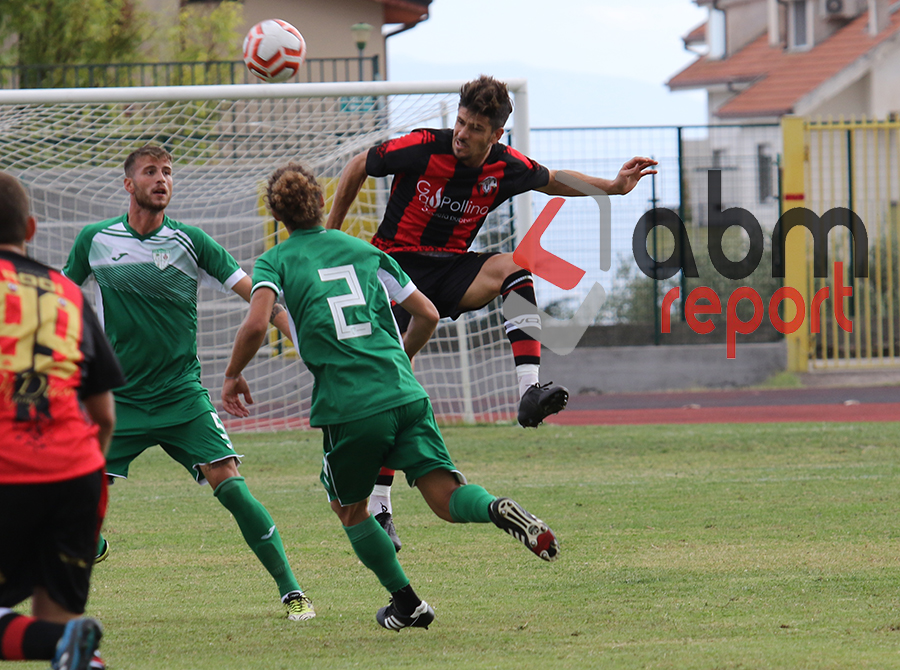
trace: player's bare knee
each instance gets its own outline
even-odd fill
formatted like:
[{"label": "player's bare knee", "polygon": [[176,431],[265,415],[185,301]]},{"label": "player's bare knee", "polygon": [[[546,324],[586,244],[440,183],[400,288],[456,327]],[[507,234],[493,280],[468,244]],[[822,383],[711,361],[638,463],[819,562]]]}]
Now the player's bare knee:
[{"label": "player's bare knee", "polygon": [[476,282],[480,282],[483,285],[491,285],[495,287],[498,292],[501,284],[507,276],[522,269],[513,260],[513,255],[510,253],[502,253],[490,257],[484,264],[476,278]]},{"label": "player's bare knee", "polygon": [[222,460],[200,465],[199,468],[202,474],[215,491],[218,485],[227,479],[239,476],[237,465],[237,459],[233,457],[229,457]]},{"label": "player's bare knee", "polygon": [[368,500],[344,506],[342,506],[338,500],[332,500],[330,504],[332,509],[338,517],[344,527],[351,527],[363,522],[369,516],[368,509]]}]

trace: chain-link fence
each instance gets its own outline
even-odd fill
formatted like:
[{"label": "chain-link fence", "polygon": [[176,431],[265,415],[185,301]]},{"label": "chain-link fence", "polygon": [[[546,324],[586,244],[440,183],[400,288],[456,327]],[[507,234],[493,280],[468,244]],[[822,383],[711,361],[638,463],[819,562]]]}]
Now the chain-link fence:
[{"label": "chain-link fence", "polygon": [[[624,162],[636,155],[652,157],[659,162],[658,175],[643,179],[629,195],[612,197],[612,240],[600,240],[596,205],[588,198],[568,199],[542,239],[544,248],[587,271],[577,288],[566,292],[541,279],[537,281],[539,302],[550,313],[566,318],[582,301],[595,281],[605,288],[608,297],[598,324],[655,324],[665,291],[683,280],[680,273],[666,282],[653,281],[640,271],[633,254],[633,236],[638,222],[654,208],[669,208],[684,222],[698,266],[709,265],[705,239],[710,222],[709,179],[717,173],[721,176],[722,211],[739,206],[753,214],[766,234],[773,228],[780,214],[779,160],[782,140],[779,124],[744,125],[616,127],[596,128],[533,128],[531,134],[531,157],[552,169],[563,169],[613,179]],[[658,261],[672,254],[674,239],[668,231],[657,229],[659,234],[646,241],[648,252]],[[724,247],[733,260],[740,260],[749,242],[737,227],[725,234]],[[599,269],[600,245],[611,244],[612,266],[607,273]],[[535,192],[533,210],[537,216],[550,197]],[[758,272],[771,275],[767,255]],[[722,220],[713,210],[713,225]],[[683,284],[682,297],[693,286]]]}]

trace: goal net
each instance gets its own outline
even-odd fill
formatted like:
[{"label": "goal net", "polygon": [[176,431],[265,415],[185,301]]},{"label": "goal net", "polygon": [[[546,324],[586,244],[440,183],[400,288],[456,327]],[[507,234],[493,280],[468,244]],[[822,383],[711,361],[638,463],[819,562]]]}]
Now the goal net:
[{"label": "goal net", "polygon": [[[62,268],[78,230],[86,225],[126,213],[129,200],[123,186],[123,162],[128,153],[146,143],[159,143],[174,155],[175,189],[167,214],[173,219],[202,228],[230,252],[249,274],[256,258],[285,234],[269,217],[262,198],[265,181],[272,170],[290,160],[301,160],[312,168],[325,188],[327,211],[341,171],[351,157],[374,144],[418,127],[445,127],[455,119],[460,82],[426,83],[373,82],[367,83],[209,86],[0,91],[0,168],[16,176],[28,187],[39,228],[28,254],[54,267]],[[438,417],[445,421],[498,421],[511,419],[518,400],[512,356],[502,328],[499,300],[454,322],[442,320],[432,340],[416,358],[415,373],[430,394]],[[231,432],[295,429],[307,425],[313,379],[291,344],[272,329],[265,345],[245,371],[256,401],[247,420],[221,414]],[[246,303],[236,296],[200,289],[198,347],[204,383],[216,405],[235,333],[246,312]],[[513,251],[516,239],[516,213],[530,221],[530,202],[520,199],[493,212],[473,245],[476,250]],[[380,222],[391,180],[369,178],[343,226],[345,231],[369,239]],[[518,108],[512,122],[528,129],[524,82],[509,82]],[[166,337],[166,323],[146,334],[147,356],[152,358],[155,338]],[[527,132],[517,134],[511,133],[520,149],[527,152]],[[90,298],[95,287],[86,284],[85,292]]]}]

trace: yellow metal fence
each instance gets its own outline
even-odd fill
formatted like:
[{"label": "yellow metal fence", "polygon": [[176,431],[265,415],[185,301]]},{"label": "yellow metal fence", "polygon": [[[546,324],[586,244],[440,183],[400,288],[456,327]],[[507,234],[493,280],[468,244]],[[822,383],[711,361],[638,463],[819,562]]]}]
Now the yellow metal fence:
[{"label": "yellow metal fence", "polygon": [[[787,116],[782,123],[784,138],[783,173],[783,207],[786,216],[791,208],[804,207],[816,215],[810,218],[814,226],[826,226],[829,218],[842,222],[827,234],[827,277],[814,277],[812,232],[798,230],[786,236],[785,285],[797,288],[804,297],[808,318],[803,327],[788,336],[789,368],[794,371],[900,365],[900,222],[897,215],[900,190],[900,120],[811,120]],[[866,235],[850,235],[851,212],[857,215],[864,225]],[[864,262],[853,252],[855,243],[866,244]],[[853,291],[851,295],[837,295],[841,284]],[[842,314],[852,325],[851,331],[841,325]],[[816,316],[820,325],[818,332],[812,332]],[[834,277],[839,266],[842,276]]]}]

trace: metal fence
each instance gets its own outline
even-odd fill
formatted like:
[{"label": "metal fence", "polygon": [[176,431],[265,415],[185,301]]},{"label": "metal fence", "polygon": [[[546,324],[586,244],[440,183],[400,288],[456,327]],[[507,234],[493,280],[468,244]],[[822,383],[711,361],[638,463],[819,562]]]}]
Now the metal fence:
[{"label": "metal fence", "polygon": [[[70,65],[28,65],[0,67],[0,89],[61,88],[199,85],[260,83],[241,60],[231,61],[135,63],[121,63]],[[287,81],[293,83],[317,83],[345,81],[376,81],[381,79],[379,56],[369,57],[331,58],[307,58],[297,75]]]},{"label": "metal fence", "polygon": [[[897,204],[900,198],[900,122],[893,120],[810,121],[799,117],[785,123],[786,162],[785,167],[786,197],[791,207],[805,207],[816,216],[809,217],[810,233],[787,236],[789,274],[785,284],[798,287],[818,327],[803,327],[789,335],[789,365],[798,371],[813,368],[835,369],[900,365],[900,217]],[[863,225],[851,237],[850,230],[854,220]],[[817,238],[823,242],[818,254],[812,241]],[[817,255],[822,266],[816,278]]]},{"label": "metal fence", "polygon": [[[705,241],[710,220],[709,179],[714,170],[721,175],[722,209],[741,207],[755,216],[764,231],[771,231],[780,216],[779,154],[783,143],[779,124],[758,124],[752,125],[672,126],[586,128],[533,128],[531,134],[531,156],[551,169],[565,169],[612,179],[626,160],[638,154],[659,160],[658,175],[643,179],[630,195],[612,197],[612,240],[599,240],[596,205],[587,198],[568,200],[541,241],[545,248],[587,271],[577,288],[566,292],[538,278],[537,287],[539,302],[566,317],[580,304],[595,281],[605,288],[608,296],[601,319],[604,324],[631,323],[656,328],[664,290],[679,283],[678,277],[665,284],[642,275],[632,253],[633,235],[640,218],[656,207],[668,208],[680,217],[689,233],[698,266],[707,256]],[[675,240],[664,230],[654,256],[659,261],[670,253]],[[612,267],[607,273],[599,270],[600,245],[609,243],[612,248]],[[533,212],[539,213],[550,198],[537,192],[533,200]],[[747,243],[736,230],[730,246],[739,254]],[[684,283],[682,297],[690,290]]]}]

